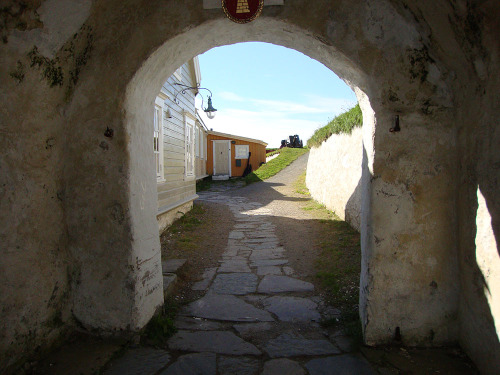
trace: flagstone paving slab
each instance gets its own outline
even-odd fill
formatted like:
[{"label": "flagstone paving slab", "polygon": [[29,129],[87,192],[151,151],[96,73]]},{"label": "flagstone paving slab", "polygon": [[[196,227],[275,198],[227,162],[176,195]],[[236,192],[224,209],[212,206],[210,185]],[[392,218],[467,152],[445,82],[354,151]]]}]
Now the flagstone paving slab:
[{"label": "flagstone paving slab", "polygon": [[208,320],[201,318],[196,318],[184,316],[178,316],[175,320],[175,328],[183,330],[222,330],[222,325],[221,323]]},{"label": "flagstone paving slab", "polygon": [[251,272],[246,259],[230,259],[232,260],[227,260],[221,263],[221,264],[218,270],[218,273],[247,273]]},{"label": "flagstone paving slab", "polygon": [[280,267],[274,266],[262,266],[257,268],[257,275],[261,276],[270,275],[282,275],[282,271],[281,271]]},{"label": "flagstone paving slab", "polygon": [[248,258],[251,254],[251,250],[239,250],[238,252],[238,256],[241,256],[247,259],[248,259]]},{"label": "flagstone paving slab", "polygon": [[208,295],[189,304],[186,308],[181,311],[182,314],[187,315],[215,320],[241,322],[257,322],[261,321],[265,322],[274,321],[271,315],[266,311],[258,309],[252,305],[232,295],[214,295]]},{"label": "flagstone paving slab", "polygon": [[173,273],[163,273],[163,290],[164,296],[170,295],[173,290],[174,290],[176,282],[177,282],[177,275]]},{"label": "flagstone paving slab", "polygon": [[251,273],[226,273],[224,274],[218,274],[214,280],[211,287],[210,286],[210,291],[218,294],[243,295],[255,292],[257,287],[258,278],[255,274]]},{"label": "flagstone paving slab", "polygon": [[259,323],[249,323],[237,324],[233,325],[233,327],[238,333],[238,334],[244,338],[251,336],[256,333],[262,332],[271,329],[272,325],[271,323],[267,322],[261,322]]},{"label": "flagstone paving slab", "polygon": [[265,249],[267,250],[252,251],[252,253],[249,258],[251,260],[249,261],[268,260],[274,260],[278,259],[283,258],[283,252],[281,251],[275,251],[272,249]]},{"label": "flagstone paving slab", "polygon": [[169,259],[162,262],[162,272],[165,273],[173,273],[177,272],[179,268],[180,268],[186,263],[187,259]]},{"label": "flagstone paving slab", "polygon": [[276,237],[274,236],[270,237],[254,238],[248,238],[241,241],[244,243],[252,244],[271,243],[277,243],[278,241]]},{"label": "flagstone paving slab", "polygon": [[202,274],[203,280],[197,282],[192,286],[192,290],[197,291],[202,291],[207,289],[216,273],[217,269],[218,268],[214,267],[212,268],[207,268],[203,274],[203,276]]},{"label": "flagstone paving slab", "polygon": [[252,229],[252,230],[256,228],[258,226],[254,224],[236,224],[234,227],[234,228],[239,230]]},{"label": "flagstone paving slab", "polygon": [[158,375],[216,375],[216,354],[212,353],[194,353],[181,356],[171,365],[165,370]]},{"label": "flagstone paving slab", "polygon": [[334,346],[328,340],[312,340],[287,334],[283,334],[275,339],[269,340],[269,342],[265,345],[264,350],[271,358],[289,357],[298,356],[310,356],[334,354],[339,354],[340,350]]},{"label": "flagstone paving slab", "polygon": [[228,238],[231,239],[241,239],[245,238],[245,236],[243,232],[239,231],[231,231],[229,234]]},{"label": "flagstone paving slab", "polygon": [[267,238],[272,239],[277,241],[278,239],[272,230],[265,230],[267,231],[261,230],[263,231],[246,231],[245,234],[247,238],[257,239],[260,238]]},{"label": "flagstone paving slab", "polygon": [[295,321],[307,322],[312,321],[320,321],[321,316],[317,310],[317,304],[307,298],[280,296],[274,296],[263,301],[265,309],[275,314],[280,321],[286,321],[290,322]]},{"label": "flagstone paving slab", "polygon": [[283,265],[288,263],[288,259],[260,259],[258,260],[252,260],[250,264],[250,267],[273,266]]},{"label": "flagstone paving slab", "polygon": [[211,352],[220,354],[237,355],[260,355],[261,353],[254,345],[243,340],[232,333],[227,331],[199,331],[195,332],[185,331],[178,331],[174,336],[169,339],[168,344],[169,349],[176,350],[203,352]]},{"label": "flagstone paving slab", "polygon": [[349,354],[343,355],[314,359],[306,363],[305,367],[308,369],[310,375],[350,375],[354,374],[359,375],[375,375],[376,373],[369,364],[363,357]]},{"label": "flagstone paving slab", "polygon": [[152,375],[167,365],[170,359],[170,355],[167,351],[148,348],[129,349],[124,356],[112,362],[105,375]]},{"label": "flagstone paving slab", "polygon": [[263,371],[261,375],[275,375],[279,374],[294,375],[306,375],[306,371],[301,367],[299,363],[296,362],[289,359],[283,358],[278,359],[274,359],[266,362],[264,365]]},{"label": "flagstone paving slab", "polygon": [[280,244],[276,241],[269,241],[271,242],[257,243],[246,243],[247,246],[250,247],[255,250],[262,250],[275,249]]},{"label": "flagstone paving slab", "polygon": [[261,293],[268,294],[288,292],[309,292],[314,290],[314,285],[310,283],[286,276],[267,275],[263,278],[258,287],[258,292]]},{"label": "flagstone paving slab", "polygon": [[218,371],[219,375],[253,375],[258,374],[259,368],[259,361],[253,358],[245,357],[225,357],[223,356],[219,358],[218,365]]}]

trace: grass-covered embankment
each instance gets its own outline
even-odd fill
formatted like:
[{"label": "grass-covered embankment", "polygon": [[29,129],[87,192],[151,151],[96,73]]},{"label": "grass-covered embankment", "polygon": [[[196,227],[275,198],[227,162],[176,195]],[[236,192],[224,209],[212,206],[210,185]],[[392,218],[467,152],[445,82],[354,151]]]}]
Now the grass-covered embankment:
[{"label": "grass-covered embankment", "polygon": [[256,170],[245,177],[246,184],[249,184],[267,179],[273,176],[279,172],[290,164],[300,156],[304,154],[309,151],[307,148],[283,148],[277,157],[271,160]]},{"label": "grass-covered embankment", "polygon": [[310,148],[314,147],[318,147],[332,135],[335,134],[345,133],[350,134],[355,127],[361,127],[363,122],[362,113],[358,103],[356,106],[345,112],[339,115],[332,120],[325,126],[316,130],[315,132],[307,142],[307,146]]}]

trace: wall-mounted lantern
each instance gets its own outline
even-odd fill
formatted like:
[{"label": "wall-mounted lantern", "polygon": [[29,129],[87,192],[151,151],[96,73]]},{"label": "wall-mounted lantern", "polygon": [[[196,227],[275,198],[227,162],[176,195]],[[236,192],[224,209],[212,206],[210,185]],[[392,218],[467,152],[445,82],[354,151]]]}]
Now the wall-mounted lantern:
[{"label": "wall-mounted lantern", "polygon": [[182,91],[177,92],[174,98],[174,102],[178,104],[180,103],[177,99],[177,98],[179,94],[186,94],[187,90],[195,90],[199,92],[199,90],[206,90],[210,93],[208,97],[207,103],[207,107],[203,109],[203,95],[200,94],[202,100],[202,104],[201,105],[203,110],[207,115],[208,119],[213,119],[215,116],[217,109],[214,108],[212,104],[212,93],[209,89],[200,87],[198,86],[191,87],[180,83],[174,83],[174,85],[183,87]]}]

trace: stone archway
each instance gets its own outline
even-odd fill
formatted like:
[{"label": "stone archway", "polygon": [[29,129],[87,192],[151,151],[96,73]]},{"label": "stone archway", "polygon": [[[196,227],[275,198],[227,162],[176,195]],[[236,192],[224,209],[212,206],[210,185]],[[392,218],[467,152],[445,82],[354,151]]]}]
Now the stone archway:
[{"label": "stone archway", "polygon": [[[415,176],[403,176],[408,173],[415,173],[397,165],[379,165],[375,173],[374,155],[402,148],[401,139],[388,146],[395,139],[388,129],[392,127],[393,109],[378,101],[376,113],[371,107],[368,95],[381,95],[369,89],[375,78],[366,73],[362,65],[349,59],[332,45],[328,45],[304,29],[270,18],[265,18],[246,26],[233,24],[224,19],[210,21],[167,41],[150,56],[128,85],[125,104],[126,120],[130,141],[131,158],[137,162],[137,170],[131,170],[131,196],[138,196],[144,191],[143,182],[148,180],[150,161],[148,143],[151,121],[148,109],[163,80],[173,72],[175,68],[194,55],[216,46],[245,41],[264,41],[296,49],[323,63],[349,82],[356,92],[364,112],[366,122],[364,126],[365,138],[364,142],[363,215],[361,232],[363,236],[363,264],[361,310],[364,322],[365,340],[372,344],[391,343],[397,330],[405,331],[405,343],[427,345],[431,343],[446,343],[453,340],[453,322],[447,321],[446,316],[456,309],[458,290],[453,281],[458,271],[456,267],[456,256],[449,247],[441,247],[427,254],[415,252],[415,261],[423,263],[428,262],[427,258],[439,257],[439,267],[433,270],[413,269],[408,265],[402,264],[395,267],[395,263],[401,261],[397,255],[389,265],[387,259],[373,260],[372,252],[390,251],[396,240],[398,245],[418,248],[427,241],[426,234],[414,214],[415,198],[411,190],[396,180],[413,177],[411,184],[420,185]],[[411,133],[408,143],[414,142],[416,136],[421,137],[426,149],[436,151],[425,124],[425,117],[407,110],[405,117],[406,132]],[[418,165],[418,160],[438,160],[448,170],[453,170],[453,146],[442,147],[439,154],[422,156],[420,150],[410,155],[406,150],[407,163],[414,163],[410,169],[423,167]],[[451,235],[451,221],[440,223],[437,236],[444,242]],[[442,286],[439,295],[430,299],[422,290],[434,282]],[[409,227],[420,233],[403,241],[392,237],[408,235]],[[439,135],[440,139],[453,139],[452,131],[442,129]],[[453,176],[449,174],[441,181],[443,194]],[[391,174],[390,181],[378,181],[376,175]],[[152,194],[143,201],[154,201],[155,191],[152,185],[148,190]],[[451,217],[448,207],[443,207],[439,214]],[[421,304],[435,304],[426,311],[420,311]],[[378,77],[382,84],[390,84],[388,77]],[[135,207],[135,214],[149,214],[141,208]],[[377,241],[390,243],[377,249]],[[435,205],[438,198],[432,198],[427,204]],[[443,262],[444,258],[455,258],[455,262]],[[142,245],[137,241],[137,252],[142,252]],[[397,274],[398,283],[388,283]],[[377,135],[377,129],[380,123],[384,125]],[[408,306],[401,309],[403,299]],[[132,200],[131,207],[140,202]],[[399,208],[404,213],[397,215]],[[139,223],[147,222],[144,217]]]},{"label": "stone archway", "polygon": [[[488,206],[494,233],[498,238],[497,171],[487,169],[496,164],[495,143],[499,135],[493,120],[499,112],[494,96],[499,78],[487,76],[498,64],[495,19],[498,9],[487,1],[480,9],[441,1],[441,9],[423,2],[396,3],[388,0],[370,2],[292,1],[281,7],[266,7],[260,19],[248,25],[233,25],[216,10],[206,11],[197,0],[148,3],[109,0],[80,10],[72,28],[45,36],[57,47],[51,56],[50,48],[31,49],[33,45],[45,43],[33,30],[16,30],[15,23],[6,22],[8,42],[2,45],[1,90],[6,105],[1,114],[5,125],[2,162],[2,213],[14,219],[5,222],[1,232],[5,245],[2,290],[3,319],[1,368],[11,366],[25,354],[50,345],[75,319],[86,327],[102,331],[133,331],[143,327],[161,301],[159,246],[154,215],[156,202],[150,150],[149,108],[163,80],[187,59],[217,45],[256,40],[279,44],[302,52],[326,65],[353,86],[360,100],[365,116],[362,233],[363,262],[360,309],[367,344],[390,343],[397,330],[408,345],[437,345],[460,340],[485,370],[499,361],[493,321],[498,309],[490,306],[465,281],[471,279],[478,289],[482,286],[470,254],[475,252],[474,231],[462,230],[475,221],[473,198],[479,185]],[[482,353],[472,332],[479,328],[492,349]],[[395,113],[401,117],[401,133],[390,133]],[[57,18],[57,4],[46,1],[44,12]],[[28,27],[44,29],[33,18]],[[464,314],[476,316],[470,324]],[[476,133],[476,122],[483,127]],[[493,269],[494,281],[499,269]],[[20,284],[13,283],[22,274]]]}]

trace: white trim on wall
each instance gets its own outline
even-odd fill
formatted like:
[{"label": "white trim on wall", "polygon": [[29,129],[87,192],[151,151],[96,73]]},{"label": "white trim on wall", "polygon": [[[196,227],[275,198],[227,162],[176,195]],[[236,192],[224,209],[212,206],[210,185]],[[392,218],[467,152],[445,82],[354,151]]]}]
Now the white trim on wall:
[{"label": "white trim on wall", "polygon": [[182,69],[184,65],[185,64],[182,65],[174,72],[173,76],[180,82],[182,82]]},{"label": "white trim on wall", "polygon": [[195,177],[195,149],[194,133],[196,126],[195,121],[189,116],[184,116],[185,130],[185,180],[194,179]]},{"label": "white trim on wall", "polygon": [[217,175],[216,168],[216,160],[215,147],[215,143],[227,143],[228,145],[228,166],[229,176],[233,175],[232,174],[231,161],[231,141],[229,140],[212,140],[213,144],[212,146],[213,152],[213,175]]},{"label": "white trim on wall", "polygon": [[160,97],[155,98],[154,113],[154,123],[153,144],[154,146],[153,151],[155,154],[155,168],[156,172],[157,182],[158,183],[165,181],[164,176],[164,141],[163,137],[164,133],[163,127],[164,105],[164,100]]}]

